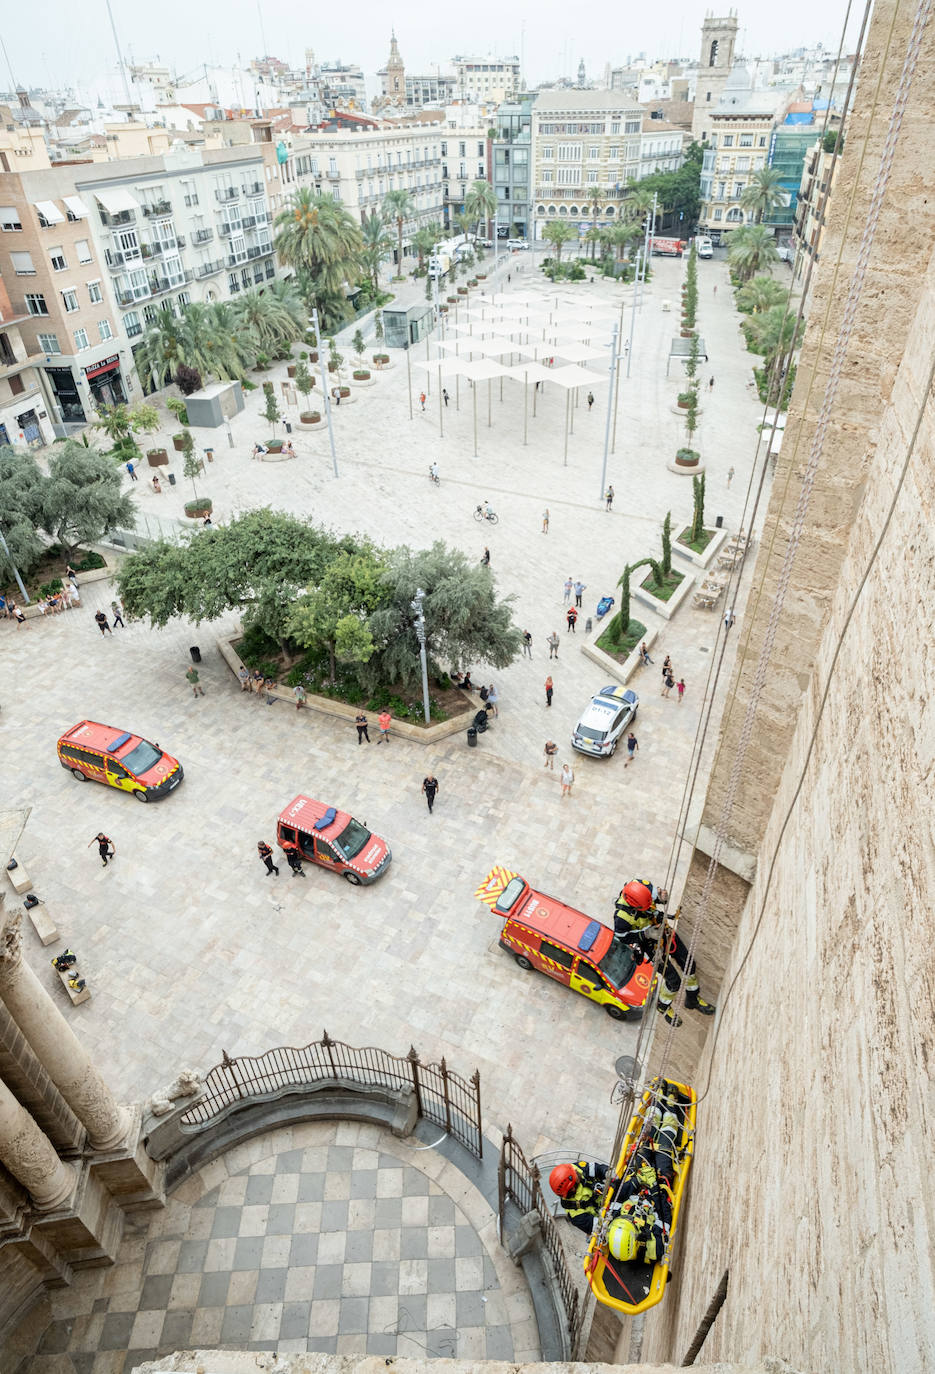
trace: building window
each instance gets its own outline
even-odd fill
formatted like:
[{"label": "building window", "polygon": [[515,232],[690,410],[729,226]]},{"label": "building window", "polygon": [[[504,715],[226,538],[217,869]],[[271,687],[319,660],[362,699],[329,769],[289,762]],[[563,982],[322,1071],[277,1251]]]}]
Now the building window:
[{"label": "building window", "polygon": [[90,303],[101,303],[103,299],[101,284],[98,279],[87,284]]},{"label": "building window", "polygon": [[746,172],[749,168],[750,158],[745,156],[738,156],[735,160],[734,170],[737,172]]},{"label": "building window", "polygon": [[177,299],[177,303],[180,309],[180,314],[183,307],[187,307],[190,303],[191,299],[190,295],[187,291],[180,293]]},{"label": "building window", "polygon": [[50,254],[50,261],[53,271],[61,271],[66,270],[67,264],[62,247],[57,247],[49,250]]},{"label": "building window", "polygon": [[43,295],[39,293],[26,293],[25,298],[28,314],[35,316],[41,316],[48,315],[49,313],[45,299]]},{"label": "building window", "polygon": [[13,252],[10,255],[14,271],[17,276],[25,276],[36,275],[36,270],[30,252]]},{"label": "building window", "polygon": [[25,387],[22,377],[16,374],[8,378],[10,391],[13,396],[24,393]]},{"label": "building window", "polygon": [[733,194],[734,198],[739,198],[743,194],[744,186],[744,182],[735,182]]},{"label": "building window", "polygon": [[554,177],[554,172],[550,169],[542,170],[541,177],[543,184],[552,184]]},{"label": "building window", "polygon": [[758,142],[758,147],[763,148],[766,146],[766,135],[760,135]]},{"label": "building window", "polygon": [[19,213],[15,207],[0,207],[0,229],[6,232],[18,232],[22,230],[22,225]]},{"label": "building window", "polygon": [[554,147],[550,145],[542,147],[541,154],[542,160],[547,161],[553,160],[554,156]]},{"label": "building window", "polygon": [[151,326],[156,323],[157,317],[157,308],[154,304],[143,307],[143,319],[146,324]]},{"label": "building window", "polygon": [[600,151],[599,146],[593,145],[588,148],[588,156],[589,160],[598,160],[600,155]]},{"label": "building window", "polygon": [[48,355],[62,353],[56,333],[40,333],[37,335],[40,349]]},{"label": "building window", "polygon": [[728,148],[733,146],[733,140],[734,136],[731,134],[725,134],[723,138],[723,147]]},{"label": "building window", "polygon": [[588,171],[587,176],[587,180],[588,184],[596,184],[599,180],[599,173],[596,171]]},{"label": "building window", "polygon": [[236,273],[234,272],[229,274],[228,281],[229,290],[231,294],[237,294],[240,290],[240,281]]},{"label": "building window", "polygon": [[107,341],[113,337],[113,332],[109,320],[103,319],[98,322],[98,328],[101,341]]},{"label": "building window", "polygon": [[139,316],[137,312],[129,312],[123,316],[123,324],[124,330],[129,338],[138,337],[142,332],[142,327]]},{"label": "building window", "polygon": [[610,133],[613,135],[619,135],[620,131],[620,120],[613,120],[611,123]]},{"label": "building window", "polygon": [[619,154],[619,149],[617,145],[611,145],[608,150],[608,158],[610,161],[614,161],[618,160]]},{"label": "building window", "polygon": [[93,261],[91,250],[87,240],[78,240],[75,245],[78,260],[79,264],[86,264]]},{"label": "building window", "polygon": [[74,331],[74,336],[76,351],[80,351],[89,347],[89,340],[86,330],[82,328]]},{"label": "building window", "polygon": [[715,222],[722,220],[722,216],[723,212],[719,207],[714,210],[713,218]]},{"label": "building window", "polygon": [[68,313],[75,313],[79,308],[77,294],[75,290],[69,289],[61,292],[64,309]]},{"label": "building window", "polygon": [[576,185],[580,184],[580,170],[577,168],[558,168],[558,183],[566,185]]},{"label": "building window", "polygon": [[558,150],[558,156],[560,161],[579,161],[581,158],[581,150],[582,144],[571,144],[559,145]]},{"label": "building window", "polygon": [[754,138],[752,133],[746,134],[739,134],[738,146],[743,147],[753,147]]},{"label": "building window", "polygon": [[630,120],[629,118],[625,123],[624,132],[626,134],[636,134],[641,132],[641,119]]}]

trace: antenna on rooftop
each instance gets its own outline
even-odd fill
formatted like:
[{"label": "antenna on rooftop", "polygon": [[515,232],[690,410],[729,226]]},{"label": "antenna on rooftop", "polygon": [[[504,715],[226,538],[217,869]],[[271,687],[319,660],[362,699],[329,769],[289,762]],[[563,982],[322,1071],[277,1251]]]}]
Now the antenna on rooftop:
[{"label": "antenna on rooftop", "polygon": [[133,102],[131,96],[125,65],[112,12],[110,0],[105,0],[108,15],[117,54],[119,67],[127,106],[132,106]]}]

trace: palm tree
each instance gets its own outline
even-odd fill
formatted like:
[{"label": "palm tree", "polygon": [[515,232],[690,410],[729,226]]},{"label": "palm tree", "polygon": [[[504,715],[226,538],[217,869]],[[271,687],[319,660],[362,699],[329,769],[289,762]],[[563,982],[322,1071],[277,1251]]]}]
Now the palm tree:
[{"label": "palm tree", "polygon": [[305,311],[294,282],[277,281],[267,286],[248,291],[236,302],[235,311],[238,321],[254,338],[262,351],[272,353],[302,337],[305,329]]},{"label": "palm tree", "polygon": [[418,265],[420,272],[423,267],[426,255],[430,255],[441,234],[440,226],[436,223],[422,226],[412,235],[412,243],[418,254]]},{"label": "palm tree", "polygon": [[605,241],[613,245],[615,250],[615,259],[618,264],[623,260],[623,253],[625,248],[642,238],[642,232],[639,226],[632,222],[628,223],[622,220],[600,232],[605,236]]},{"label": "palm tree", "polygon": [[771,230],[763,225],[742,227],[730,233],[728,241],[728,258],[731,268],[735,270],[743,282],[749,281],[755,275],[779,260]]},{"label": "palm tree", "polygon": [[604,238],[605,230],[594,223],[586,232],[584,236],[586,241],[592,245],[591,250],[591,261],[595,262],[596,253],[598,244],[604,244],[605,240]]},{"label": "palm tree", "polygon": [[542,237],[547,241],[552,244],[556,251],[556,262],[560,264],[562,247],[565,242],[577,236],[575,228],[565,220],[551,220],[545,226]]},{"label": "palm tree", "polygon": [[483,179],[477,179],[472,184],[465,198],[465,211],[475,220],[475,241],[478,234],[478,229],[480,222],[488,223],[497,213],[498,203],[495,191],[489,182]]},{"label": "palm tree", "polygon": [[363,245],[360,229],[347,210],[331,197],[317,194],[308,188],[301,188],[291,195],[289,203],[276,217],[277,232],[275,247],[281,261],[305,272],[312,285],[312,290],[330,296],[341,294],[346,280],[357,274]]},{"label": "palm tree", "polygon": [[387,192],[383,202],[383,214],[387,221],[395,221],[397,232],[397,280],[402,279],[403,253],[403,228],[405,221],[413,218],[416,214],[416,205],[409,191],[404,188],[400,188]]},{"label": "palm tree", "polygon": [[777,303],[746,324],[754,339],[758,350],[764,354],[766,370],[771,372],[778,359],[783,359],[799,344],[801,332],[801,321],[797,328],[796,316],[788,311],[785,305]]},{"label": "palm tree", "polygon": [[740,309],[755,315],[764,312],[777,305],[784,306],[789,297],[789,291],[779,282],[767,276],[760,276],[752,279],[737,292],[737,304]]},{"label": "palm tree", "polygon": [[221,380],[242,379],[254,360],[258,349],[258,344],[251,331],[239,321],[234,304],[230,302],[218,302],[205,307],[204,333],[205,371],[217,376]]},{"label": "palm tree", "polygon": [[469,214],[466,209],[463,209],[455,213],[454,218],[457,225],[460,230],[465,242],[472,237],[471,232],[473,222]]},{"label": "palm tree", "polygon": [[646,217],[652,210],[654,202],[654,196],[648,190],[630,188],[621,208],[621,218],[626,222],[639,224],[641,228]]},{"label": "palm tree", "polygon": [[379,274],[381,265],[391,250],[392,242],[390,235],[386,231],[386,223],[381,213],[376,211],[362,217],[361,232],[363,246],[360,255],[362,265],[369,275],[374,296],[379,294]]},{"label": "palm tree", "polygon": [[740,204],[744,209],[755,211],[755,224],[761,224],[764,216],[780,205],[788,204],[788,193],[781,184],[780,173],[777,169],[767,166],[754,172],[740,199]]}]

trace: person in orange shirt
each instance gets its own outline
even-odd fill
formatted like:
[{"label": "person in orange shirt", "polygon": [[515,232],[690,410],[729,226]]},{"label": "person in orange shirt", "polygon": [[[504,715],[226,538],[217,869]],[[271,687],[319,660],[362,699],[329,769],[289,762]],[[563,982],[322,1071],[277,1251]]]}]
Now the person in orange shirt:
[{"label": "person in orange shirt", "polygon": [[389,730],[392,718],[391,713],[385,709],[378,716],[379,737],[376,743],[388,742],[389,736]]}]

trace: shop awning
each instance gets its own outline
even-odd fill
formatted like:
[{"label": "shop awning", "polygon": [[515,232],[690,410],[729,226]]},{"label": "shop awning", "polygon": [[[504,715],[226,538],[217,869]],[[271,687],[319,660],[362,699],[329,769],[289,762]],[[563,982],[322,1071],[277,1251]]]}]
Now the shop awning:
[{"label": "shop awning", "polygon": [[49,224],[64,223],[66,218],[57,207],[53,201],[47,200],[42,200],[33,203],[37,210]]},{"label": "shop awning", "polygon": [[75,218],[79,219],[88,217],[89,213],[88,209],[82,200],[76,196],[63,196],[62,199],[67,209]]},{"label": "shop awning", "polygon": [[128,191],[122,188],[97,189],[94,193],[96,198],[109,214],[118,214],[125,211],[135,211],[140,207]]}]

